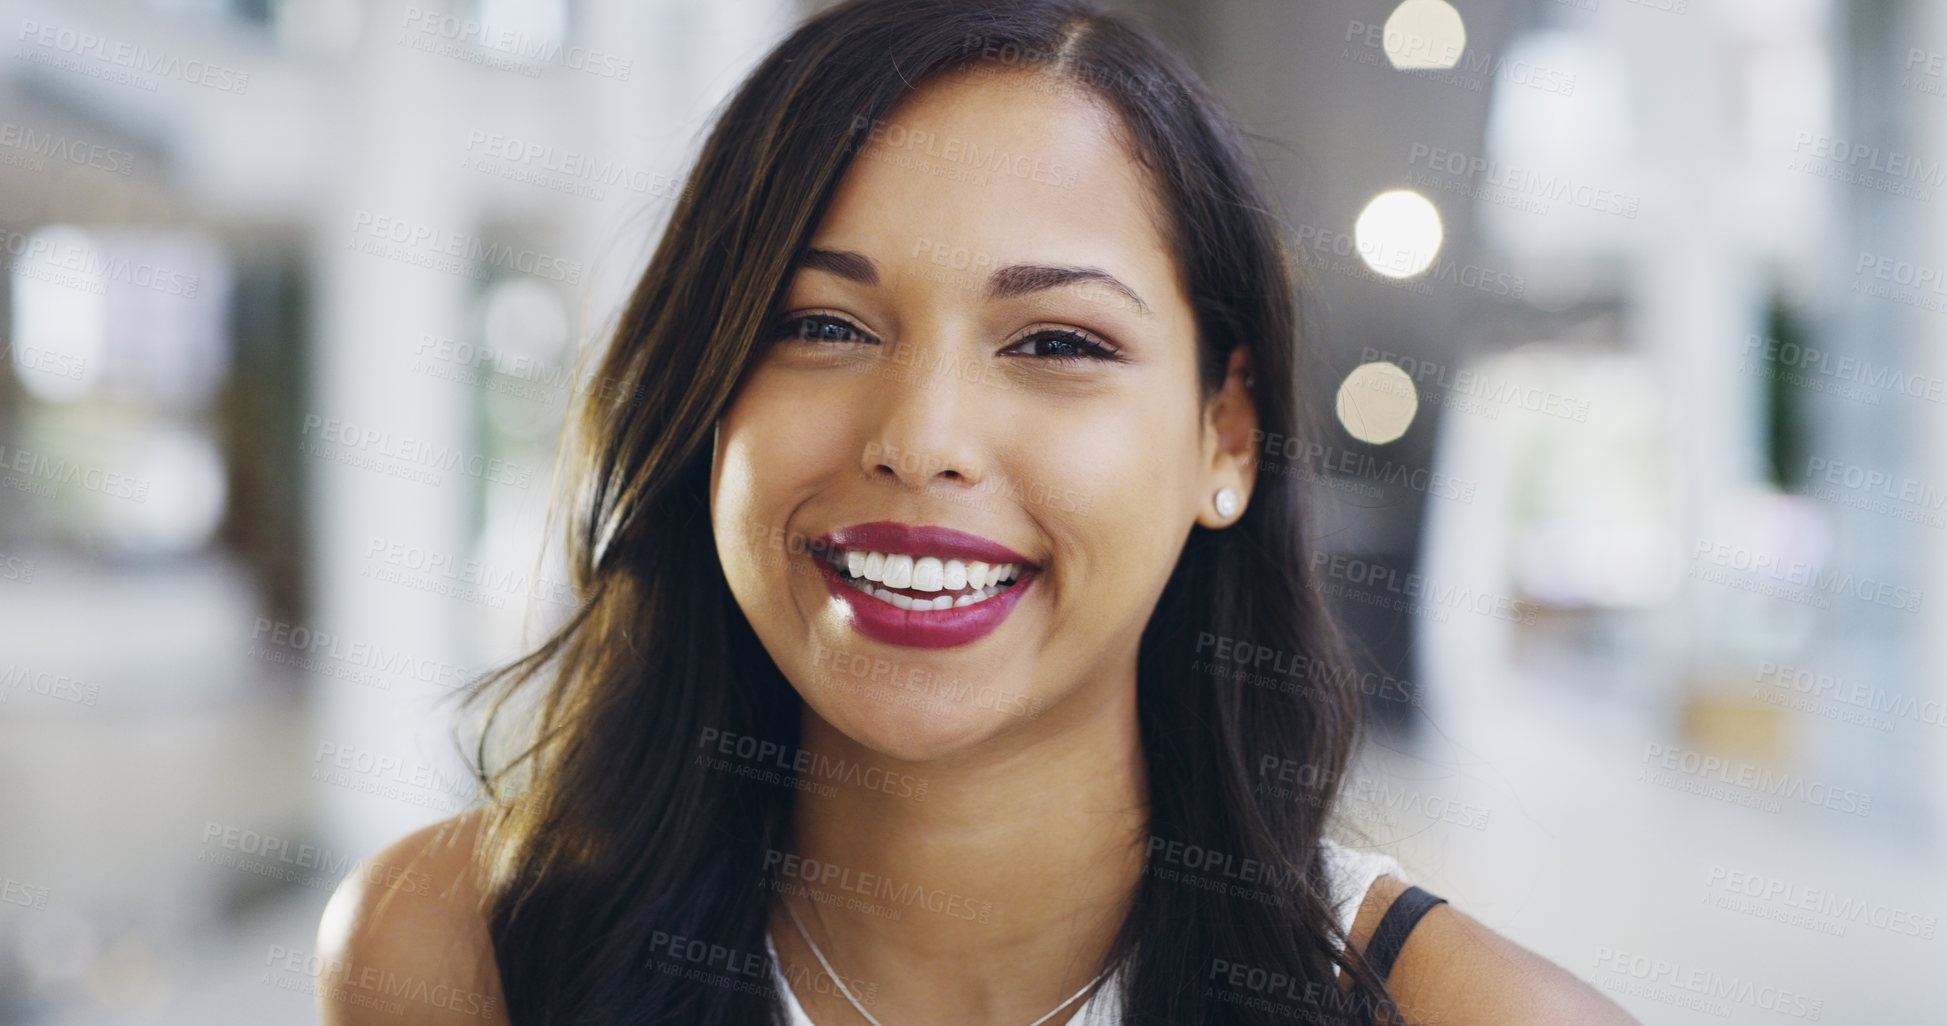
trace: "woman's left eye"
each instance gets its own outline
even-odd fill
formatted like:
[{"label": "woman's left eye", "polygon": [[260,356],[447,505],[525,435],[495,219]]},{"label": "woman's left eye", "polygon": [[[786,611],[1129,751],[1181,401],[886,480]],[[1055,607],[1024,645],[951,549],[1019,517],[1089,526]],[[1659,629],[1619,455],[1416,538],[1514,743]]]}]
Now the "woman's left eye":
[{"label": "woman's left eye", "polygon": [[1034,350],[1023,354],[1065,362],[1077,360],[1099,360],[1117,362],[1122,360],[1119,349],[1110,344],[1082,332],[1065,329],[1050,329],[1034,332],[1010,348],[1008,352],[1019,352],[1025,349]]},{"label": "woman's left eye", "polygon": [[844,319],[828,315],[807,315],[786,319],[775,327],[772,334],[774,340],[793,338],[813,342],[833,342],[844,343],[870,341],[867,335],[855,325]]}]

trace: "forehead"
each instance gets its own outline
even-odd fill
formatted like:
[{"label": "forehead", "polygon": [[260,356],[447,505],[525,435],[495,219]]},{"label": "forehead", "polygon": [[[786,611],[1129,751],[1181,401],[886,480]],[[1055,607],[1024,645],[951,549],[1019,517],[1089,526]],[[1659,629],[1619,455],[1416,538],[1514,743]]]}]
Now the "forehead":
[{"label": "forehead", "polygon": [[1174,264],[1161,231],[1160,205],[1144,171],[1131,154],[1117,115],[1103,100],[1071,84],[1032,71],[975,69],[947,75],[926,84],[868,130],[867,142],[841,184],[815,238],[815,246],[858,250],[893,262],[924,258],[943,249],[967,254],[974,264],[1053,263],[1107,267],[1146,280],[1145,294],[1176,293]]}]

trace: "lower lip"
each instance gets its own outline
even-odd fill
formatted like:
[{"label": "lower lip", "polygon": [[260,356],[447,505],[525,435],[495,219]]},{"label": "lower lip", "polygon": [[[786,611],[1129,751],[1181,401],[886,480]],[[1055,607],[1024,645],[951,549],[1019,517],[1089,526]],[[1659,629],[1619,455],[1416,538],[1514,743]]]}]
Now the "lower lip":
[{"label": "lower lip", "polygon": [[865,593],[847,583],[832,565],[822,559],[814,559],[831,594],[851,608],[853,625],[865,636],[888,644],[921,648],[946,648],[972,643],[997,629],[1038,576],[1038,571],[1026,571],[1014,584],[989,599],[963,607],[921,611],[901,609]]}]

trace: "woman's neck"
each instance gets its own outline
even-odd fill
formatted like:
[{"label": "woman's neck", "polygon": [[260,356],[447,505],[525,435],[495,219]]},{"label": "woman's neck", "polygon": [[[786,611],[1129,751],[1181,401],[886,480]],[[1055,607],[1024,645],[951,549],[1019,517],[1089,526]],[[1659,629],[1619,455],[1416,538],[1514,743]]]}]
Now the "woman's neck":
[{"label": "woman's neck", "polygon": [[[1147,783],[1136,716],[1133,664],[1122,681],[1086,684],[1023,728],[965,754],[922,764],[894,763],[860,746],[806,709],[801,745],[817,760],[844,760],[924,778],[927,789],[917,798],[895,793],[902,789],[838,785],[836,795],[802,791],[794,807],[792,850],[769,857],[776,874],[771,932],[794,991],[817,1026],[864,1022],[829,983],[780,902],[788,900],[833,967],[885,1026],[944,1023],[1026,1026],[1094,978],[1127,914],[1143,867],[1147,822]],[[1056,1026],[1073,1015],[1079,1001],[1049,1021]]]}]

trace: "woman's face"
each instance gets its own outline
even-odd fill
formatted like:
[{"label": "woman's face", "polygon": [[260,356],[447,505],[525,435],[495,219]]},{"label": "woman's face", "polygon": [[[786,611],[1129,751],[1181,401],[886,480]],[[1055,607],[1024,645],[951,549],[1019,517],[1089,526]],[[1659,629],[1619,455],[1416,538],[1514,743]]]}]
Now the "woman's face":
[{"label": "woman's face", "polygon": [[871,132],[790,282],[768,346],[720,423],[710,496],[716,545],[731,589],[766,649],[815,714],[857,743],[894,759],[929,760],[1072,723],[1131,685],[1139,638],[1197,517],[1216,525],[1210,495],[1223,484],[1248,497],[1248,401],[1234,378],[1212,414],[1199,399],[1193,315],[1158,227],[1157,202],[1118,138],[1112,113],[1090,97],[1020,73],[965,74],[929,83]]}]

